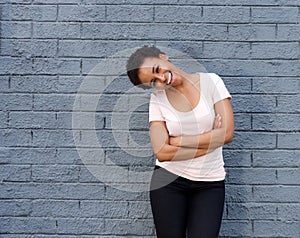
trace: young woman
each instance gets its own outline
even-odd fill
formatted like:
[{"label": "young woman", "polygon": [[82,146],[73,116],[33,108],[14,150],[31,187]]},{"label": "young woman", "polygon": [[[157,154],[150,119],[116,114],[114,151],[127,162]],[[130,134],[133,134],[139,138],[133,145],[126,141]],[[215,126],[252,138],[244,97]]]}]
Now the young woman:
[{"label": "young woman", "polygon": [[133,84],[145,88],[155,87],[156,92],[151,94],[149,110],[150,134],[152,147],[157,159],[151,182],[150,198],[154,221],[158,238],[217,238],[219,232],[223,213],[225,190],[224,180],[225,176],[224,164],[222,154],[222,145],[231,142],[234,134],[234,120],[232,108],[230,102],[231,97],[220,77],[213,73],[199,73],[189,74],[181,70],[169,61],[168,56],[155,47],[144,46],[131,55],[127,63],[127,74]]}]

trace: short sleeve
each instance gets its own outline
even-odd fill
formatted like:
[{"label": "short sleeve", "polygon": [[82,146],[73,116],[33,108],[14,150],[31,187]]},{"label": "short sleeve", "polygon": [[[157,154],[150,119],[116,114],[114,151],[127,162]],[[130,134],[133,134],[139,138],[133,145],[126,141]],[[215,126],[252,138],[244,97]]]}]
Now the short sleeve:
[{"label": "short sleeve", "polygon": [[216,74],[212,74],[214,85],[212,97],[213,97],[213,102],[214,104],[219,101],[227,98],[231,99],[232,97],[228,91],[221,77]]},{"label": "short sleeve", "polygon": [[157,97],[154,93],[152,93],[150,98],[149,109],[149,122],[154,121],[165,121],[165,119],[162,114],[160,106],[160,103]]}]

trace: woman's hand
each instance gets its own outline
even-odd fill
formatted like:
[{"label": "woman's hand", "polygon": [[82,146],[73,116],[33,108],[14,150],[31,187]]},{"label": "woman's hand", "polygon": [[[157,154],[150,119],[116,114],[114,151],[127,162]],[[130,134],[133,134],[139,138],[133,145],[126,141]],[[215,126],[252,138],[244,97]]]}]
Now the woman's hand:
[{"label": "woman's hand", "polygon": [[[170,145],[179,147],[182,146],[182,142],[183,138],[182,136],[172,136],[170,137],[169,138],[169,143]],[[217,114],[214,119],[213,128],[213,130],[220,129],[222,125],[221,120],[222,122],[222,118],[220,114]],[[187,136],[185,138],[185,142],[188,143],[188,139],[191,137]]]},{"label": "woman's hand", "polygon": [[172,136],[170,137],[169,138],[169,143],[170,145],[179,147],[180,146],[181,136]]},{"label": "woman's hand", "polygon": [[221,125],[222,118],[220,114],[217,114],[215,117],[213,127],[213,129],[217,129],[221,128],[222,124]]}]

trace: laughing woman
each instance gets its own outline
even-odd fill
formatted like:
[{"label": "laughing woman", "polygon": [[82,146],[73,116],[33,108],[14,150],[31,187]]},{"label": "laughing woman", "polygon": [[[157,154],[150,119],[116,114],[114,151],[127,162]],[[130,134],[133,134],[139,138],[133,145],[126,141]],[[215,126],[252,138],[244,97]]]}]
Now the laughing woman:
[{"label": "laughing woman", "polygon": [[150,200],[156,231],[158,238],[217,238],[219,232],[223,213],[225,190],[225,172],[221,146],[232,141],[234,130],[234,120],[232,108],[230,102],[231,96],[227,90],[221,78],[216,74],[203,72],[191,74],[184,72],[169,61],[168,56],[155,47],[144,46],[132,54],[127,63],[127,74],[134,85],[144,88],[153,88],[158,89],[151,96],[149,110],[150,134],[152,147],[157,159],[151,182]]}]

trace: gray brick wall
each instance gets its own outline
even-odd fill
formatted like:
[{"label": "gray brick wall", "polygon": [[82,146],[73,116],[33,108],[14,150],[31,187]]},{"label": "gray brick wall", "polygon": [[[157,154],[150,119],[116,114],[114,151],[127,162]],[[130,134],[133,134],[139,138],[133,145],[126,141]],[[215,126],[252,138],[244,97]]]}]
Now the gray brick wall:
[{"label": "gray brick wall", "polygon": [[[227,177],[226,203],[220,237],[300,237],[300,135],[299,112],[300,0],[294,0],[154,0],[0,0],[1,16],[0,37],[0,238],[57,238],[90,237],[112,238],[155,237],[148,192],[144,189],[149,183],[148,177],[134,176],[144,171],[151,172],[155,160],[149,144],[147,102],[149,95],[138,91],[130,92],[131,85],[123,74],[112,81],[106,74],[114,74],[120,67],[118,63],[90,72],[100,62],[125,49],[151,44],[183,52],[198,61],[207,71],[219,74],[224,80],[233,97],[232,102],[235,114],[236,130],[234,141],[224,148]],[[84,79],[95,85],[92,89],[81,87]],[[115,166],[122,169],[122,174],[113,173]],[[104,165],[106,169],[96,173],[98,166]],[[174,52],[175,61],[184,64]],[[87,94],[77,97],[79,89]],[[88,110],[82,114],[79,110],[83,106]],[[94,116],[94,124],[86,119]],[[89,143],[96,135],[97,142]],[[79,124],[74,124],[74,119],[79,118]],[[121,188],[131,186],[131,191]],[[200,70],[195,66],[191,66],[193,70]],[[73,107],[78,100],[80,106]]]}]

